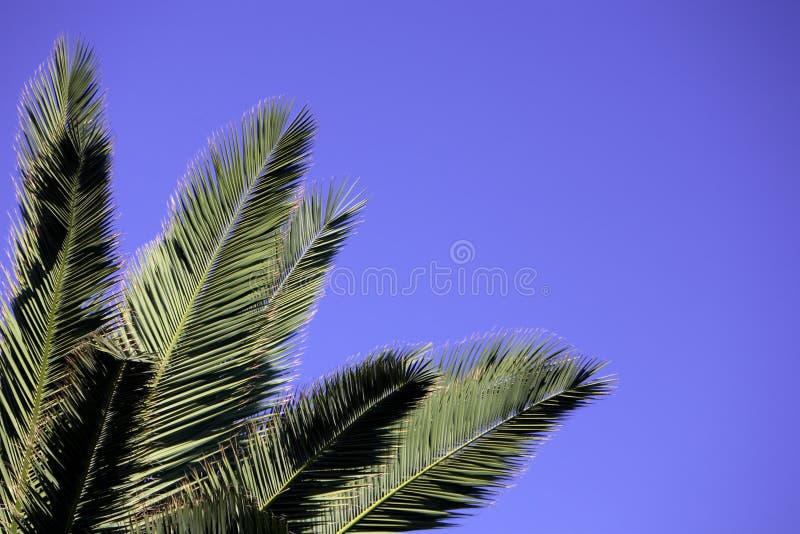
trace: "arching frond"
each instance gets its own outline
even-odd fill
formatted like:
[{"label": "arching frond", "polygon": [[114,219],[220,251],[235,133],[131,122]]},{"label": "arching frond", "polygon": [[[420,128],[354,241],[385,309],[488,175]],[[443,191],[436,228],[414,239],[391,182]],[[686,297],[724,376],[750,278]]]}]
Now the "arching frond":
[{"label": "arching frond", "polygon": [[190,168],[173,200],[162,234],[138,253],[120,292],[109,180],[111,149],[92,51],[80,44],[72,49],[59,39],[51,59],[28,84],[20,106],[18,212],[11,234],[11,264],[0,308],[0,531],[5,532],[113,532],[164,533],[405,531],[446,526],[472,508],[486,504],[570,412],[611,390],[610,380],[597,375],[603,363],[583,357],[551,336],[526,333],[496,334],[435,351],[428,346],[379,349],[360,361],[289,395],[287,385],[303,336],[336,255],[354,228],[365,202],[348,185],[303,189],[316,124],[310,113],[277,100],[263,103],[245,115],[239,128],[230,128],[212,139]]},{"label": "arching frond", "polygon": [[407,421],[396,456],[374,471],[370,479],[352,483],[357,496],[345,506],[328,507],[328,524],[319,532],[381,532],[417,530],[447,526],[467,509],[485,505],[499,488],[520,471],[538,444],[547,438],[569,412],[610,391],[608,379],[595,377],[602,364],[579,356],[555,340],[534,335],[491,336],[477,342],[466,342],[443,351],[441,370],[446,377],[443,387],[430,396]]},{"label": "arching frond", "polygon": [[102,327],[112,315],[109,302],[117,271],[116,237],[112,230],[112,203],[109,183],[111,142],[106,128],[93,51],[80,43],[71,50],[63,39],[57,42],[50,61],[30,80],[20,103],[20,129],[17,140],[19,217],[12,230],[13,272],[8,275],[8,294],[1,307],[0,339],[0,526],[5,531],[26,530],[49,531],[68,515],[78,490],[72,473],[82,469],[98,412],[93,389],[104,382],[102,366],[94,366],[84,349],[88,337]]},{"label": "arching frond", "polygon": [[299,180],[306,170],[316,123],[305,109],[290,122],[290,106],[274,101],[262,104],[244,117],[240,131],[230,129],[210,142],[207,151],[193,165],[173,201],[173,209],[162,236],[140,253],[128,280],[125,295],[130,336],[140,351],[153,355],[155,369],[142,400],[131,407],[147,425],[131,445],[127,457],[119,459],[132,467],[126,481],[137,492],[136,501],[146,500],[178,482],[192,464],[216,449],[219,441],[234,433],[240,421],[262,408],[267,394],[278,391],[286,379],[286,363],[282,354],[271,356],[259,351],[266,318],[259,283],[274,266],[274,248],[296,202]]},{"label": "arching frond", "polygon": [[399,425],[412,409],[430,393],[436,378],[427,361],[420,358],[429,348],[422,347],[415,349],[382,349],[354,366],[336,373],[303,390],[277,414],[242,440],[237,455],[225,454],[220,461],[211,464],[196,482],[208,494],[229,488],[252,495],[258,507],[288,518],[292,532],[304,532],[318,524],[322,504],[342,501],[339,493],[351,479],[390,456],[398,439]]},{"label": "arching frond", "polygon": [[135,408],[147,392],[147,387],[153,375],[155,366],[151,356],[135,352],[120,330],[94,339],[95,354],[106,355],[98,364],[102,371],[96,375],[107,377],[92,390],[95,401],[100,408],[95,427],[92,431],[83,469],[74,473],[72,478],[79,489],[67,521],[73,532],[91,531],[96,529],[117,510],[122,510],[129,497],[130,487],[129,477],[131,470],[130,463],[122,461],[132,455],[130,445],[142,431],[146,422],[141,419]]}]

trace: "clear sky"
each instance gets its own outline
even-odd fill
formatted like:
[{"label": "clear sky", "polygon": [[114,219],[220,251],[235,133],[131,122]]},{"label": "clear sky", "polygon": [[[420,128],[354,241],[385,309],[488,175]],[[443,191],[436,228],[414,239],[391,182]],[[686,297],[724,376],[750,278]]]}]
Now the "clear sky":
[{"label": "clear sky", "polygon": [[[285,95],[314,108],[321,125],[312,179],[358,178],[371,199],[363,224],[338,264],[345,275],[392,268],[399,290],[360,280],[356,291],[329,291],[311,328],[301,380],[333,368],[346,357],[392,340],[447,340],[498,327],[543,327],[559,333],[585,351],[611,360],[621,384],[616,395],[578,413],[532,463],[524,479],[455,532],[627,533],[718,532],[787,532],[796,527],[798,465],[797,392],[798,357],[800,137],[800,10],[795,2],[420,2],[260,2],[154,3],[4,2],[0,10],[0,173],[0,207],[12,208],[13,140],[20,89],[60,32],[82,36],[97,46],[108,96],[108,113],[116,139],[115,184],[124,249],[129,253],[156,234],[176,181],[208,135],[266,96]],[[490,268],[506,275],[511,287],[459,291],[457,278]],[[450,267],[452,289],[421,281],[414,290],[402,291],[415,272]],[[8,219],[1,218],[0,233],[8,235]],[[523,289],[512,278],[527,272]]]}]

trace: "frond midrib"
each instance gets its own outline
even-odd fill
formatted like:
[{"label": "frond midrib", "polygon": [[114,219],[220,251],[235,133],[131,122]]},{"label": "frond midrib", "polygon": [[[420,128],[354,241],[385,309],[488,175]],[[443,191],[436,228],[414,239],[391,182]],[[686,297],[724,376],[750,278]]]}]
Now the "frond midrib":
[{"label": "frond midrib", "polygon": [[[346,207],[340,206],[330,214],[322,213],[322,222],[316,226],[309,240],[303,246],[297,254],[289,269],[284,272],[276,287],[271,292],[271,296],[267,303],[267,307],[281,292],[285,284],[301,263],[311,249],[315,247],[317,243],[333,226],[333,222],[343,216],[347,211]],[[288,228],[291,232],[291,221]]]},{"label": "frond midrib", "polygon": [[259,178],[269,164],[279,142],[277,139],[265,158],[265,163],[258,175],[245,188],[237,201],[234,211],[224,229],[220,238],[215,245],[189,300],[176,329],[171,338],[166,350],[162,354],[157,371],[151,383],[150,391],[155,391],[169,363],[170,358],[195,308],[197,301],[205,286],[209,276],[212,272],[221,251],[230,238],[231,234],[239,220],[241,213],[258,182]]},{"label": "frond midrib", "polygon": [[[157,388],[167,369],[169,362],[190,319],[196,308],[197,303],[217,263],[217,259],[229,240],[240,219],[241,215],[259,182],[267,170],[280,144],[281,137],[286,133],[282,130],[263,158],[263,164],[253,178],[249,180],[236,201],[235,208],[210,254],[191,296],[187,303],[177,327],[170,339],[167,349],[163,352],[156,371],[148,386],[148,392],[145,397],[145,403],[152,401],[153,396],[157,394]],[[150,476],[160,469],[150,469],[139,477]],[[152,431],[145,430],[145,440],[152,438]],[[224,432],[218,432],[217,436],[212,436],[210,439],[224,435]],[[149,408],[145,405],[145,411]]]},{"label": "frond midrib", "polygon": [[31,456],[33,452],[35,441],[35,431],[41,416],[45,385],[50,363],[53,338],[55,334],[55,324],[57,311],[59,310],[62,298],[63,283],[68,274],[69,258],[73,247],[77,189],[77,178],[82,169],[83,157],[81,157],[74,181],[70,190],[70,197],[69,208],[70,216],[61,256],[58,261],[56,282],[53,293],[52,304],[49,310],[45,342],[42,352],[42,367],[37,385],[33,414],[25,441],[25,451],[21,468],[18,476],[23,477],[15,501],[16,517],[11,527],[13,534],[19,531],[19,516],[22,512],[24,504],[23,494],[29,481],[28,472],[31,466]]}]

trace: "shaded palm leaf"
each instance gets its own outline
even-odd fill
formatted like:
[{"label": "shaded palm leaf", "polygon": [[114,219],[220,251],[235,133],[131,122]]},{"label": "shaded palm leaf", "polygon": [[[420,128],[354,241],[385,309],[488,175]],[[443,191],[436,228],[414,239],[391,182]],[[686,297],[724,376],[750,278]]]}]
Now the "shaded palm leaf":
[{"label": "shaded palm leaf", "polygon": [[9,274],[9,290],[0,321],[0,424],[2,428],[0,504],[0,522],[4,529],[45,531],[65,518],[79,489],[71,474],[81,469],[97,414],[92,391],[102,369],[86,366],[86,354],[79,355],[81,345],[111,317],[109,299],[117,271],[116,238],[112,231],[112,206],[109,179],[111,144],[102,111],[103,103],[97,83],[93,52],[79,43],[71,52],[63,39],[58,41],[48,64],[28,83],[20,105],[20,130],[17,141],[20,182],[18,188],[19,218],[12,230],[13,272]]},{"label": "shaded palm leaf", "polygon": [[95,339],[93,364],[101,369],[94,376],[105,380],[96,380],[93,395],[99,411],[91,436],[83,470],[72,474],[79,490],[67,521],[74,532],[92,531],[112,517],[118,517],[119,511],[125,509],[131,488],[129,480],[130,465],[119,460],[130,454],[130,443],[140,434],[145,423],[134,409],[147,392],[147,387],[153,375],[155,364],[148,356],[134,352],[128,341],[123,338],[119,330],[103,338]]},{"label": "shaded palm leaf", "polygon": [[[332,267],[334,259],[358,221],[358,216],[366,201],[353,194],[353,186],[330,184],[326,192],[320,187],[313,187],[300,201],[283,233],[276,257],[269,267],[275,270],[257,279],[253,289],[261,291],[264,301],[263,312],[266,320],[258,336],[259,342],[257,350],[267,362],[294,353],[300,332],[311,318],[315,309],[315,305],[322,293],[326,275]],[[266,383],[257,374],[252,381],[252,387],[259,391],[262,398],[270,391],[262,391]]]},{"label": "shaded palm leaf", "polygon": [[261,427],[254,428],[247,438],[243,439],[237,456],[227,454],[218,462],[211,465],[198,482],[205,492],[213,493],[229,488],[252,495],[259,507],[288,518],[292,531],[303,532],[314,526],[320,520],[317,516],[323,503],[342,502],[338,492],[353,478],[391,455],[397,440],[398,425],[407,415],[430,391],[436,379],[427,362],[419,358],[428,348],[422,347],[415,349],[383,349],[350,368],[340,371],[302,391]]}]

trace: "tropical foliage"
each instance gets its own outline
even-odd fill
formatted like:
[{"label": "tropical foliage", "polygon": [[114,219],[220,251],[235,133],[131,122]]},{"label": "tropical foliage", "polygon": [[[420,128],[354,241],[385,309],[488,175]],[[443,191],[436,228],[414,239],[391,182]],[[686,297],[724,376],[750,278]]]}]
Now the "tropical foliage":
[{"label": "tropical foliage", "polygon": [[306,327],[335,257],[356,224],[365,201],[349,186],[309,187],[304,181],[316,128],[312,115],[278,99],[263,102],[244,115],[241,124],[215,136],[190,166],[175,195],[161,235],[143,248],[124,270],[117,247],[110,179],[112,145],[92,51],[80,43],[72,47],[61,39],[49,60],[28,83],[21,101],[18,139],[18,210],[12,229],[0,324],[0,525],[4,532],[320,532],[399,531],[444,527],[472,508],[486,504],[571,411],[610,391],[610,379],[597,376],[603,363],[583,357],[555,337],[533,332],[497,332],[438,349],[428,345],[383,347],[302,389],[290,383]]}]

